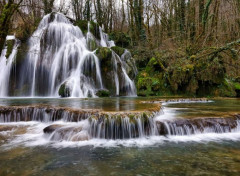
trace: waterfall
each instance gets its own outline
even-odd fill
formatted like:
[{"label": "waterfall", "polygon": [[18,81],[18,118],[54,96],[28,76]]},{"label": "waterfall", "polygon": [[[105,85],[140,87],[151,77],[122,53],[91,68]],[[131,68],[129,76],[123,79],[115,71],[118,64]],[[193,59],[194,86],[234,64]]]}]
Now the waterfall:
[{"label": "waterfall", "polygon": [[[98,27],[99,39],[92,34],[90,29],[91,25],[89,21],[87,28],[88,29],[86,34],[83,33],[79,27],[72,24],[69,19],[62,14],[58,13],[52,13],[45,16],[40,23],[37,29],[28,41],[28,51],[21,64],[17,65],[18,75],[14,77],[14,80],[9,80],[12,68],[11,66],[12,60],[16,55],[16,51],[10,56],[7,66],[3,66],[5,57],[1,56],[1,68],[4,67],[0,80],[2,82],[0,89],[0,96],[8,96],[7,91],[8,87],[4,85],[14,82],[13,92],[10,96],[15,95],[17,91],[18,96],[28,96],[33,97],[38,96],[59,97],[60,92],[67,97],[78,97],[82,98],[89,97],[96,97],[97,91],[106,89],[106,83],[111,84],[106,81],[104,86],[102,74],[101,62],[95,52],[97,48],[104,47],[110,48],[115,46],[114,41],[110,41],[108,35],[104,33],[100,27]],[[118,70],[118,79],[115,74],[115,82],[117,89],[112,95],[119,95],[121,91],[126,91],[124,95],[136,96],[136,91],[134,83],[128,76],[125,69],[126,65],[125,61],[118,59],[122,68],[121,70]],[[120,84],[124,84],[127,89],[121,90],[119,87]],[[121,83],[116,80],[119,79],[119,75],[123,76],[124,78]],[[113,54],[113,60],[117,57],[121,58],[121,56],[115,56],[118,54]],[[113,63],[113,70],[117,63]]]},{"label": "waterfall", "polygon": [[7,59],[7,53],[10,46],[7,46],[7,44],[4,45],[6,45],[4,48],[0,57],[0,68],[1,72],[0,77],[0,97],[3,97],[8,96],[9,81],[10,77],[11,70],[13,67],[14,62],[16,58],[17,53],[17,49],[19,45],[19,41],[14,37],[16,36],[7,36],[6,40],[6,44],[8,42],[14,42],[13,46],[12,51],[8,51],[12,53],[10,54]]},{"label": "waterfall", "polygon": [[[59,141],[65,140],[70,141],[96,139],[109,139],[113,140],[120,139],[145,138],[156,136],[165,136],[169,137],[178,136],[188,136],[202,134],[207,134],[240,133],[240,115],[236,115],[223,118],[212,118],[176,119],[168,120],[170,119],[159,119],[159,112],[123,113],[113,113],[89,110],[73,110],[60,107],[59,108],[35,106],[31,107],[17,107],[0,107],[0,123],[3,124],[11,122],[22,122],[33,121],[45,124],[44,132],[50,140]],[[62,121],[61,125],[58,124]]]}]

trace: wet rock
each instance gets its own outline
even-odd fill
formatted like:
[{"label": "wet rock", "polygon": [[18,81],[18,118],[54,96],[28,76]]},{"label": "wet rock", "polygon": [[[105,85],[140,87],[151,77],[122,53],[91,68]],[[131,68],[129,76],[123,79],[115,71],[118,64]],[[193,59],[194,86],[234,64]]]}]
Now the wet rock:
[{"label": "wet rock", "polygon": [[96,50],[96,54],[101,61],[102,64],[102,62],[106,64],[107,63],[111,65],[112,64],[107,62],[110,61],[111,63],[112,52],[110,48],[104,47],[100,47]]},{"label": "wet rock", "polygon": [[88,135],[87,131],[83,131],[83,127],[81,126],[76,127],[72,126],[62,126],[62,127],[55,129],[52,133],[50,140],[55,141],[82,141],[87,140],[89,139],[89,135]]},{"label": "wet rock", "polygon": [[[101,39],[100,35],[99,26],[98,24],[93,21],[90,21],[90,31],[94,36],[96,39]],[[88,21],[86,20],[79,20],[74,23],[74,24],[80,28],[82,30],[83,34],[86,34],[88,31]]]},{"label": "wet rock", "polygon": [[64,126],[62,125],[51,125],[43,129],[43,132],[46,133],[52,133],[56,130]]},{"label": "wet rock", "polygon": [[62,84],[59,89],[58,94],[62,97],[70,97],[70,88],[68,87],[66,82]]},{"label": "wet rock", "polygon": [[110,94],[109,90],[105,89],[100,89],[102,90],[98,90],[96,93],[97,96],[100,97],[109,97],[110,95]]},{"label": "wet rock", "polygon": [[180,119],[172,121],[157,122],[156,124],[158,129],[159,135],[188,135],[206,132],[220,133],[224,133],[231,132],[237,128],[240,119],[239,118],[237,114],[236,116],[224,118],[210,118],[190,119]]},{"label": "wet rock", "polygon": [[124,48],[116,46],[110,48],[114,51],[114,52],[120,56],[122,56],[125,50]]},{"label": "wet rock", "polygon": [[10,131],[14,129],[14,126],[0,126],[0,132]]},{"label": "wet rock", "polygon": [[6,42],[7,48],[6,58],[8,58],[11,54],[14,48],[15,40],[15,39],[11,40],[7,40]]}]

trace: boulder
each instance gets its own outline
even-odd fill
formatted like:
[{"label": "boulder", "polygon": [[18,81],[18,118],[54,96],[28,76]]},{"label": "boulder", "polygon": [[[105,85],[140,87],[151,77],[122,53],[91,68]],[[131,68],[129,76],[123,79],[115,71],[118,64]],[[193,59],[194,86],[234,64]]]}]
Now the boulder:
[{"label": "boulder", "polygon": [[109,97],[110,95],[110,91],[106,89],[100,89],[102,90],[98,90],[96,93],[97,96],[100,97]]},{"label": "boulder", "polygon": [[43,129],[43,132],[46,133],[52,133],[56,130],[64,126],[62,125],[51,125]]},{"label": "boulder", "polygon": [[64,83],[60,86],[60,87],[58,92],[59,96],[64,97],[70,97],[70,88],[68,87],[66,82]]}]

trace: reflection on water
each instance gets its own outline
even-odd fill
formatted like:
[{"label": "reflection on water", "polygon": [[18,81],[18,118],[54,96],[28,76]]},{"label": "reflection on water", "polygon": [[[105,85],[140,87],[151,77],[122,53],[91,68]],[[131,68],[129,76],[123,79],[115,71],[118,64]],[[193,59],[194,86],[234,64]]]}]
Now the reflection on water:
[{"label": "reflection on water", "polygon": [[38,105],[44,105],[60,107],[66,107],[82,109],[100,109],[106,111],[124,111],[141,110],[147,108],[151,108],[152,105],[148,104],[143,104],[136,98],[91,98],[87,99],[73,98],[69,98],[63,99],[57,98],[53,99],[47,98],[16,98],[12,99],[8,98],[10,99],[0,99],[0,106],[17,106]]},{"label": "reflection on water", "polygon": [[195,117],[216,117],[229,116],[229,114],[233,114],[238,113],[240,112],[240,99],[214,99],[214,101],[207,103],[182,103],[172,104],[168,104],[167,107],[171,108],[175,108],[175,112],[177,116],[182,117],[188,118]]}]

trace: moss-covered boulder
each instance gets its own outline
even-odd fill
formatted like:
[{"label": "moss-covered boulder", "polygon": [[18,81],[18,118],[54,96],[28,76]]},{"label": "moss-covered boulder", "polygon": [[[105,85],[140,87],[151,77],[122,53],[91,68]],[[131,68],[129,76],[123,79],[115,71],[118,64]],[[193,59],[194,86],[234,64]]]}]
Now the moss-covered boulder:
[{"label": "moss-covered boulder", "polygon": [[115,46],[110,48],[115,52],[115,53],[121,57],[124,53],[125,51],[125,49],[121,47]]},{"label": "moss-covered boulder", "polygon": [[112,54],[112,53],[111,49],[110,49],[106,47],[101,47],[96,50],[96,54],[101,61],[104,61],[111,60]]},{"label": "moss-covered boulder", "polygon": [[[92,21],[90,21],[90,31],[94,36],[96,39],[100,39],[101,38],[99,29],[99,25],[96,23]],[[75,23],[75,25],[79,27],[83,33],[83,34],[87,34],[88,30],[88,21],[86,20],[77,20]]]},{"label": "moss-covered boulder", "polygon": [[98,46],[97,45],[96,40],[93,38],[92,38],[87,41],[88,43],[87,42],[88,48],[88,49],[92,51],[96,50]]},{"label": "moss-covered boulder", "polygon": [[64,97],[70,97],[70,88],[68,87],[66,82],[64,83],[60,86],[60,87],[58,92],[59,96]]},{"label": "moss-covered boulder", "polygon": [[100,97],[109,97],[110,95],[110,91],[106,89],[100,89],[102,90],[98,90],[96,93],[97,96]]},{"label": "moss-covered boulder", "polygon": [[6,43],[7,48],[6,57],[7,58],[10,56],[14,48],[15,40],[7,40]]},{"label": "moss-covered boulder", "polygon": [[122,32],[113,32],[109,34],[109,36],[110,40],[114,40],[116,45],[122,47],[126,48],[130,46],[131,42],[131,40],[130,36],[129,36],[126,34]]},{"label": "moss-covered boulder", "polygon": [[84,34],[86,34],[88,31],[88,21],[86,20],[79,20],[75,22],[75,25],[79,27],[83,33]]}]

